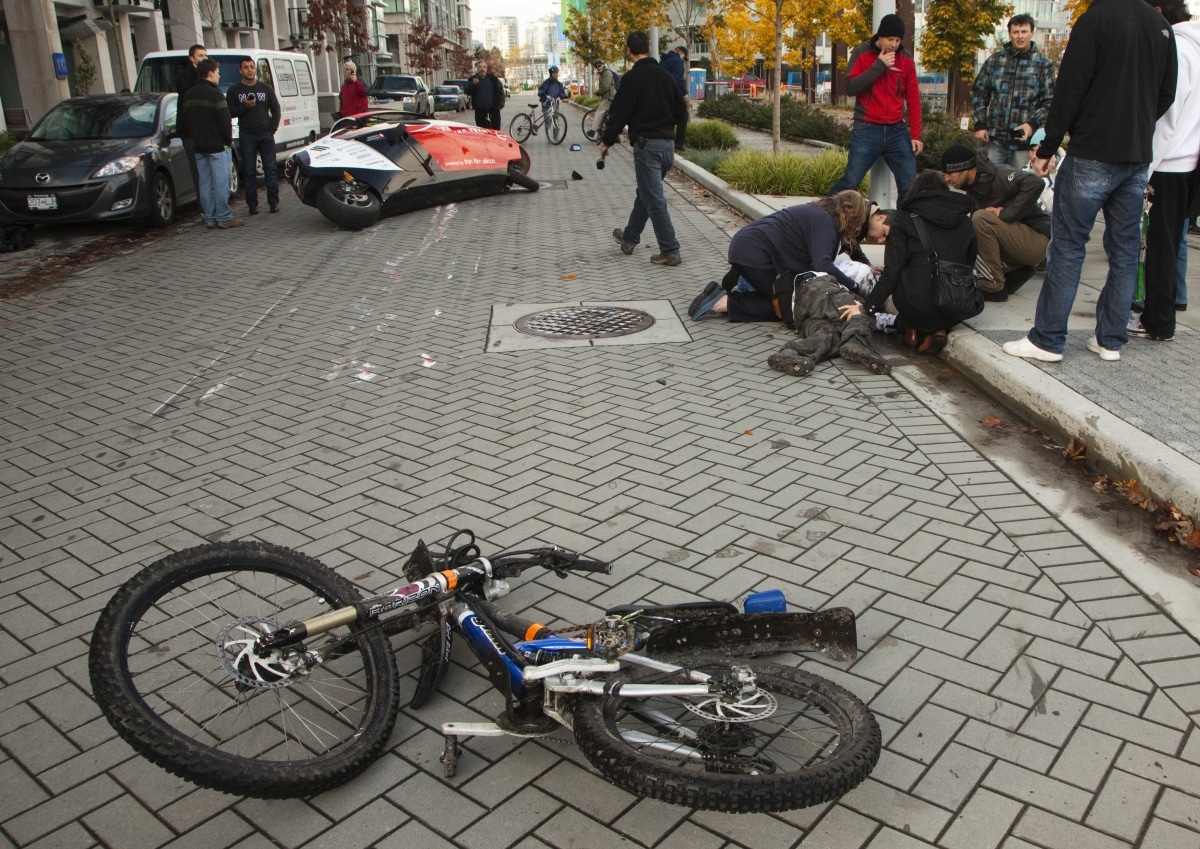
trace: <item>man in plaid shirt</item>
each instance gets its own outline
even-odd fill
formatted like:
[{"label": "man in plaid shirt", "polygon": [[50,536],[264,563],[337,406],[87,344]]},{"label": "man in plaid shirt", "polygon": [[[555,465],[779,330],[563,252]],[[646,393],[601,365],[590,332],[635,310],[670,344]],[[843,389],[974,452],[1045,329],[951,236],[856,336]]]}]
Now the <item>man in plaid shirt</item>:
[{"label": "man in plaid shirt", "polygon": [[1055,81],[1055,70],[1052,62],[1041,54],[1033,41],[1034,19],[1025,13],[1011,18],[1008,23],[1009,43],[986,59],[972,86],[972,107],[976,139],[987,144],[987,157],[992,163],[1020,168],[1028,163],[1030,155],[1030,140],[1036,130],[1044,125],[1052,98]]}]

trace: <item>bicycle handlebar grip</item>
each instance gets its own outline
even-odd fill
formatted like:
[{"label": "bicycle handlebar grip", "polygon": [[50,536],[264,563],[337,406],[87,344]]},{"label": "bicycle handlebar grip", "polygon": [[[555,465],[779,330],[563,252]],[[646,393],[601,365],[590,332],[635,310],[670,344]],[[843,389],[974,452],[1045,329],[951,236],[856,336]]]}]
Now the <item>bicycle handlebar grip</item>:
[{"label": "bicycle handlebar grip", "polygon": [[608,562],[591,559],[583,558],[576,553],[569,562],[564,564],[565,568],[575,571],[588,572],[601,572],[605,574],[612,574],[612,564]]}]

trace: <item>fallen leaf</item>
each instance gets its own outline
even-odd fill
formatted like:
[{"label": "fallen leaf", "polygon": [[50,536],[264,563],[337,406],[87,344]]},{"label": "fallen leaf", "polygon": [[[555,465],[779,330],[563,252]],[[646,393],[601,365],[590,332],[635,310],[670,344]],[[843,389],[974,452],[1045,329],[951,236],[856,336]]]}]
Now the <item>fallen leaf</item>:
[{"label": "fallen leaf", "polygon": [[753,436],[753,431],[748,429],[744,431],[744,435],[751,436]]},{"label": "fallen leaf", "polygon": [[1200,568],[1195,565],[1188,565],[1188,571],[1196,577],[1200,577]]},{"label": "fallen leaf", "polygon": [[1073,437],[1064,450],[1064,454],[1068,459],[1077,460],[1083,459],[1086,451],[1086,446],[1079,438]]},{"label": "fallen leaf", "polygon": [[1000,427],[1003,423],[1001,419],[995,416],[987,416],[979,421],[986,427],[993,428]]},{"label": "fallen leaf", "polygon": [[1182,541],[1188,546],[1194,548],[1200,548],[1200,530],[1194,530]]},{"label": "fallen leaf", "polygon": [[559,280],[570,280],[575,279],[579,276],[575,273],[569,273],[567,274],[559,275]]}]

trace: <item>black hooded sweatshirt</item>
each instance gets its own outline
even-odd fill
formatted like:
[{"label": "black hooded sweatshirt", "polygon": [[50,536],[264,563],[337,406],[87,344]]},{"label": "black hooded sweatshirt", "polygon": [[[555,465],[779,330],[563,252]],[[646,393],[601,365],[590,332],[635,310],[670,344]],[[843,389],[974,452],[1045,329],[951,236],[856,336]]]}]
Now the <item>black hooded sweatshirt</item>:
[{"label": "black hooded sweatshirt", "polygon": [[956,325],[937,310],[934,299],[934,284],[929,255],[922,244],[911,216],[915,212],[924,221],[933,247],[940,259],[974,266],[977,254],[977,241],[971,218],[975,203],[966,195],[944,189],[928,189],[906,202],[894,216],[885,246],[884,272],[868,299],[868,308],[879,310],[890,295],[904,327],[927,333]]}]

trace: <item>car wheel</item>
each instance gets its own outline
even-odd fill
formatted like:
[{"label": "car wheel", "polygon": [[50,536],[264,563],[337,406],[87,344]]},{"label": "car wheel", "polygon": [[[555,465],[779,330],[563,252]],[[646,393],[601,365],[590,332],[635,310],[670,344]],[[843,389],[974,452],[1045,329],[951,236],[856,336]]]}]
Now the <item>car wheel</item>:
[{"label": "car wheel", "polygon": [[339,227],[349,230],[360,230],[373,224],[381,217],[381,203],[379,197],[365,184],[359,181],[331,180],[321,185],[317,193],[317,207],[325,217]]},{"label": "car wheel", "polygon": [[235,200],[240,187],[240,160],[236,157],[231,157],[230,190],[230,201]]},{"label": "car wheel", "polygon": [[169,226],[175,218],[176,202],[174,189],[168,177],[163,172],[155,172],[151,187],[151,207],[149,217],[149,222],[151,226],[159,228]]}]

